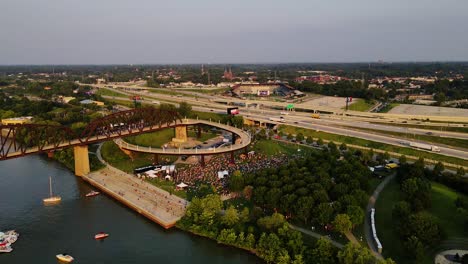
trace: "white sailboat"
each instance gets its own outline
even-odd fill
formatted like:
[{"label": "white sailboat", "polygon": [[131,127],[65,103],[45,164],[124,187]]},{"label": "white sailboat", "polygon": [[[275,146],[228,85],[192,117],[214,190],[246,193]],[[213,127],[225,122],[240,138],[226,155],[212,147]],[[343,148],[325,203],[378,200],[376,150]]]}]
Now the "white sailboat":
[{"label": "white sailboat", "polygon": [[52,189],[52,181],[50,175],[49,178],[49,184],[50,196],[48,198],[44,198],[43,201],[46,204],[59,203],[61,201],[61,197],[59,196],[53,196]]}]

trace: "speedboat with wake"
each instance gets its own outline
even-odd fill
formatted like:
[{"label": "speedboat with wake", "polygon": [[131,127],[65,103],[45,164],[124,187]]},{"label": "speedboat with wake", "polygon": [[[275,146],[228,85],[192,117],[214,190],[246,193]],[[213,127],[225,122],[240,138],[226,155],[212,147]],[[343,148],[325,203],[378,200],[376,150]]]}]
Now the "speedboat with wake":
[{"label": "speedboat with wake", "polygon": [[56,258],[61,261],[64,262],[69,263],[75,260],[74,259],[72,256],[71,256],[65,253],[60,254],[56,255]]},{"label": "speedboat with wake", "polygon": [[100,232],[93,237],[97,240],[101,240],[106,238],[110,235],[109,234],[102,232]]},{"label": "speedboat with wake", "polygon": [[96,191],[95,192],[94,190],[90,192],[85,195],[86,197],[90,197],[95,196],[100,194],[100,192]]}]

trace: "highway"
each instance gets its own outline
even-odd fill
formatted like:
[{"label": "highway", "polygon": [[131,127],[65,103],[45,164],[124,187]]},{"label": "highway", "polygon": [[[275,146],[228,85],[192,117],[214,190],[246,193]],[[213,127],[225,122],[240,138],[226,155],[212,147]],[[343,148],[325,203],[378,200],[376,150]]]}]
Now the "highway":
[{"label": "highway", "polygon": [[[432,132],[434,136],[455,137],[457,138],[468,139],[468,135],[463,133],[444,131],[437,131],[420,129],[404,128],[392,126],[378,125],[358,120],[347,120],[342,116],[328,115],[321,115],[321,119],[315,119],[311,117],[309,113],[297,112],[288,112],[286,124],[293,126],[322,131],[335,134],[360,138],[402,147],[409,147],[399,143],[410,141],[406,138],[380,135],[367,131],[360,131],[351,129],[343,126],[352,126],[356,128],[363,128],[378,129],[386,131],[403,132],[410,134],[424,134],[428,132]],[[150,100],[145,100],[145,102],[151,104],[152,100],[164,103],[164,102],[175,103],[184,101],[193,105],[193,109],[197,111],[212,112],[225,112],[226,108],[230,106],[212,102],[207,96],[201,96],[197,98],[191,97],[179,97],[171,95],[143,92],[129,92],[111,88],[105,88],[128,96],[136,94],[141,95]],[[239,107],[243,116],[260,121],[264,122],[273,123],[266,117],[279,117],[281,111],[277,110],[250,108],[243,107]],[[439,154],[464,159],[468,159],[468,152],[465,150],[446,147],[437,145],[441,151]],[[115,97],[115,99],[129,101],[133,101],[126,97]],[[410,140],[433,145],[435,144],[417,140]],[[186,93],[197,94],[193,92],[184,92]],[[104,96],[105,99],[113,96]]]},{"label": "highway", "polygon": [[[405,133],[409,135],[424,135],[431,132],[431,136],[436,136],[452,138],[467,139],[468,141],[468,133],[464,133],[447,131],[439,131],[415,128],[401,127],[396,126],[370,123],[370,121],[382,121],[373,119],[358,117],[322,114],[319,122],[325,125],[325,124],[335,126],[346,126],[360,128],[365,128],[386,131]],[[106,89],[129,96],[136,94],[144,96],[144,97],[171,103],[184,101],[196,106],[203,106],[203,108],[209,107],[215,111],[225,111],[228,105],[212,102],[226,100],[225,98],[212,96],[188,91],[183,91],[184,94],[190,95],[190,97],[180,97],[172,95],[147,92],[147,91],[129,92],[111,88],[104,88]],[[280,115],[281,110],[265,109],[260,110],[252,107],[239,107],[243,112],[247,111],[247,113],[266,113],[274,115]],[[289,112],[290,115],[301,116],[306,120],[311,121],[317,120],[310,117],[310,113],[300,112]],[[270,103],[263,101],[263,104]],[[200,111],[207,111],[206,108]]]}]

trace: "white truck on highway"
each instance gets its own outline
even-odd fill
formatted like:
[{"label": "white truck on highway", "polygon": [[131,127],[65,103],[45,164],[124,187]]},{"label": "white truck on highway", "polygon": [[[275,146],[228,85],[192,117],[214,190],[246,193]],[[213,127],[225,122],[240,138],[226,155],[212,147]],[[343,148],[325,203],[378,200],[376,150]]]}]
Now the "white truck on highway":
[{"label": "white truck on highway", "polygon": [[432,145],[422,143],[414,142],[409,142],[409,146],[416,148],[418,148],[435,152],[440,152],[440,151],[439,147]]},{"label": "white truck on highway", "polygon": [[285,119],[282,117],[280,118],[270,117],[269,120],[272,121],[278,122],[285,123]]}]

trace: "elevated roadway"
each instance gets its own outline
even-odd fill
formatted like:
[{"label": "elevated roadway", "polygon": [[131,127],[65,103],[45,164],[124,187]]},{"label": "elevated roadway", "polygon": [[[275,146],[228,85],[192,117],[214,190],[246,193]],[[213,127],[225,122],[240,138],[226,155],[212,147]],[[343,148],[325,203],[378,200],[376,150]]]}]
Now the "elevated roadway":
[{"label": "elevated roadway", "polygon": [[[349,136],[375,141],[402,147],[408,147],[401,144],[402,141],[408,141],[407,138],[385,136],[370,132],[354,130],[342,126],[352,126],[357,129],[361,127],[373,129],[379,129],[384,131],[405,132],[409,134],[424,134],[428,132],[432,132],[434,136],[448,137],[468,139],[468,134],[464,133],[445,131],[438,131],[421,129],[403,128],[392,126],[378,125],[368,122],[376,119],[370,119],[364,122],[362,117],[354,117],[350,120],[345,120],[351,117],[332,115],[326,115],[326,118],[317,119],[311,118],[309,113],[299,112],[288,112],[286,118],[286,124],[294,126],[317,130],[340,135]],[[224,111],[229,106],[192,98],[182,98],[160,94],[154,95],[147,93],[136,93],[155,100],[161,100],[165,99],[169,102],[185,101],[194,105],[194,109],[198,111],[213,112]],[[280,116],[281,111],[268,109],[257,109],[240,107],[244,116],[259,121],[273,123],[265,117]],[[464,150],[440,146],[441,152],[438,154],[464,159],[468,159],[468,152]],[[131,95],[135,93],[129,93],[114,89],[111,90],[127,95]],[[434,144],[418,140],[410,140],[430,144]],[[115,98],[121,100],[125,100],[125,98]],[[380,123],[383,120],[378,119]]]},{"label": "elevated roadway", "polygon": [[187,119],[183,119],[182,125],[207,125],[221,129],[230,132],[235,133],[240,139],[238,144],[232,144],[229,146],[220,147],[216,148],[200,149],[191,149],[177,148],[173,149],[169,148],[155,148],[140,146],[128,143],[120,138],[114,140],[115,143],[120,147],[124,149],[139,152],[156,154],[169,155],[209,155],[227,153],[232,152],[243,149],[249,146],[251,142],[251,135],[241,129],[219,123],[203,120]]}]

